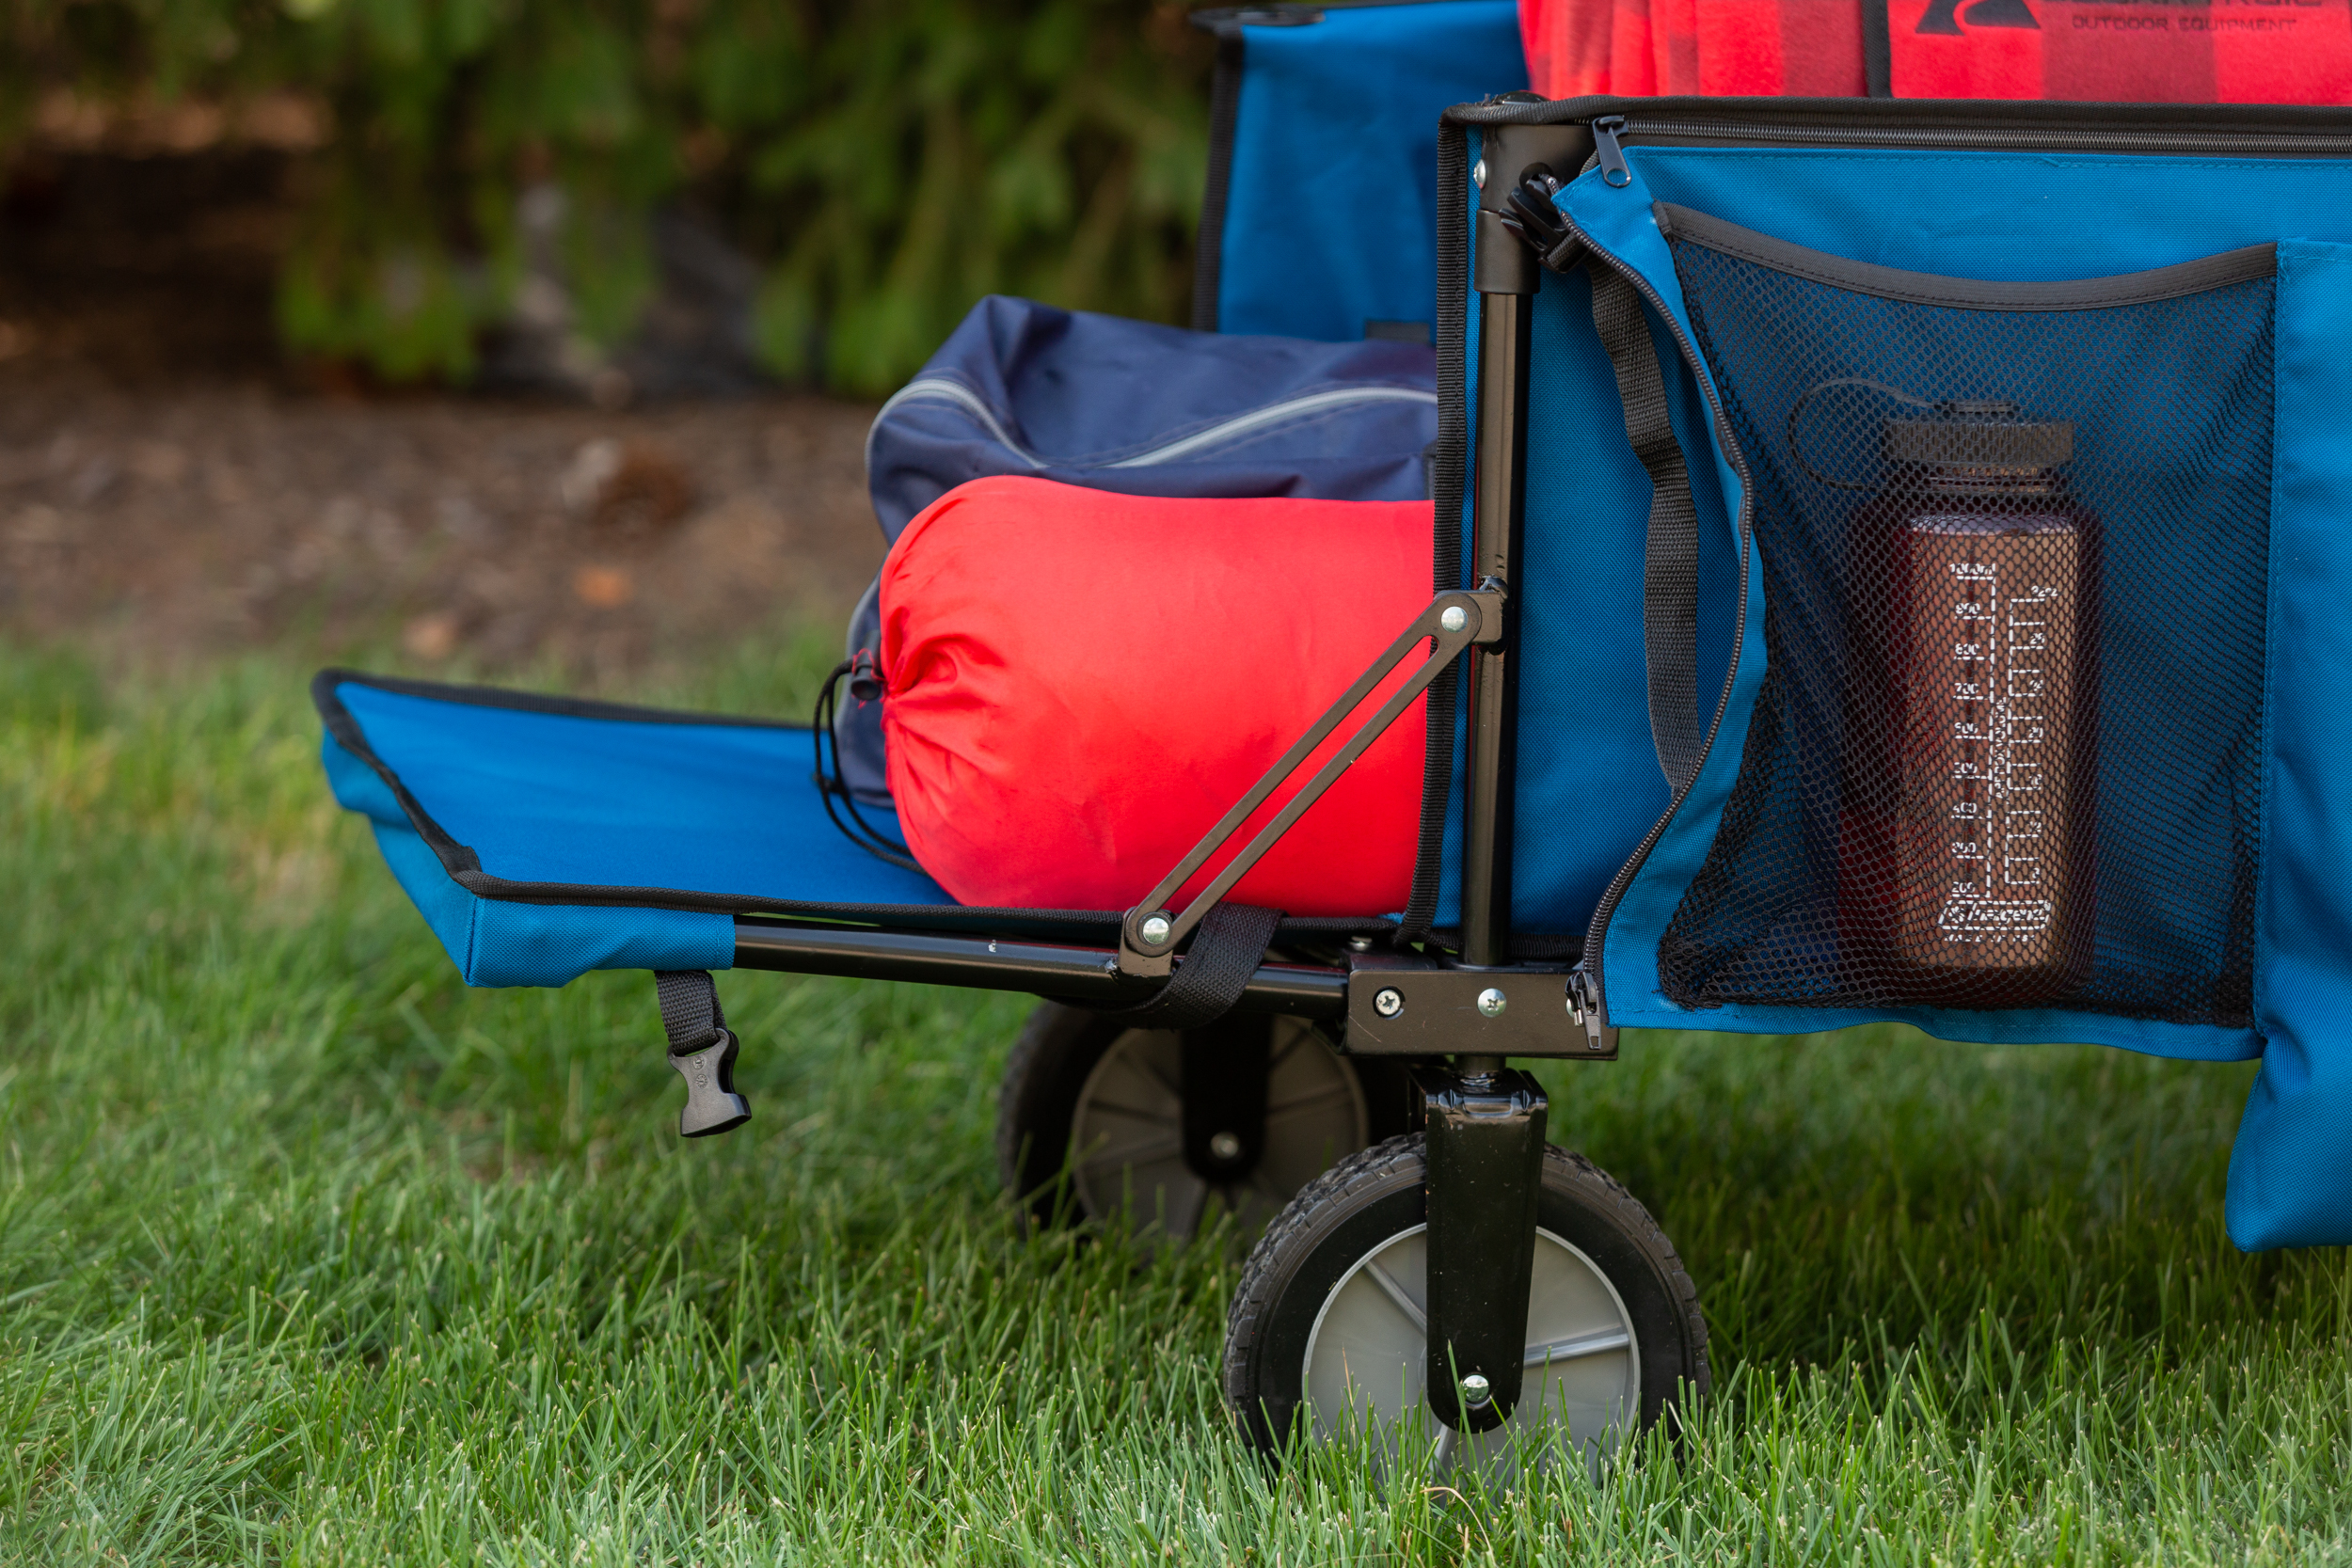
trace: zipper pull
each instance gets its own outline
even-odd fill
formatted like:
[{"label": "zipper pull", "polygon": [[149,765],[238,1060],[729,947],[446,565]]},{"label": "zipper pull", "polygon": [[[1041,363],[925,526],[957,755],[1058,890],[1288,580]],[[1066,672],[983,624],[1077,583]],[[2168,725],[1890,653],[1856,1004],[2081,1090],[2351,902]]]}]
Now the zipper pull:
[{"label": "zipper pull", "polygon": [[1591,121],[1590,129],[1595,140],[1597,161],[1605,182],[1615,189],[1629,186],[1632,178],[1618,138],[1628,127],[1623,116],[1610,116]]},{"label": "zipper pull", "polygon": [[1581,963],[1570,971],[1566,980],[1565,1006],[1571,1020],[1584,1030],[1590,1053],[1614,1057],[1617,1051],[1617,1030],[1608,1022],[1597,974]]}]

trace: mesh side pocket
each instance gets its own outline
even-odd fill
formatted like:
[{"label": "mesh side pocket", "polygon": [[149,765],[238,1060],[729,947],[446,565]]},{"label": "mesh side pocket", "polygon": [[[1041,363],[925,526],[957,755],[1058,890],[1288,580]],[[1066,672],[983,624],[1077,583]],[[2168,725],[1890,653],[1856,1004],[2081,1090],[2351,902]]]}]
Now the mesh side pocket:
[{"label": "mesh side pocket", "polygon": [[1682,1006],[2056,1007],[2238,1027],[2250,1022],[2272,425],[2272,259],[2268,246],[2126,277],[2051,284],[1984,283],[1896,272],[1807,252],[1692,213],[1661,211],[1696,336],[1751,471],[1769,660],[1734,788],[1709,854],[1671,920],[1659,950],[1661,990]]}]

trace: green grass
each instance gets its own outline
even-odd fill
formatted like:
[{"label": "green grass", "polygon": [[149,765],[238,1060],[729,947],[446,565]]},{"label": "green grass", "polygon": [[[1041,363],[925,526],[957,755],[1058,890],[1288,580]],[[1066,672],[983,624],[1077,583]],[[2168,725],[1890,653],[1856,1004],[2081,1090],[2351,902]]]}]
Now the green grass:
[{"label": "green grass", "polygon": [[[2341,1252],[2241,1257],[2219,1226],[2226,1151],[2249,1073],[2076,1048],[1983,1050],[1883,1031],[1805,1040],[1637,1037],[1620,1065],[1551,1074],[1555,1132],[1629,1182],[1682,1247],[1709,1309],[1717,1387],[1678,1454],[1654,1442],[1596,1486],[1570,1473],[1506,1494],[1432,1487],[1335,1450],[1274,1476],[1229,1436],[1212,1374],[1234,1264],[1215,1245],[1172,1253],[1018,1236],[992,1176],[993,1089],[1023,998],[744,974],[722,981],[757,1117],[732,1138],[681,1145],[651,988],[643,975],[597,975],[560,992],[468,992],[320,779],[299,668],[265,660],[142,684],[103,681],[71,658],[0,654],[0,1556],[31,1562],[1532,1561],[2331,1561],[2352,1559],[2352,1275]],[[642,695],[800,712],[824,649],[807,639]]]}]

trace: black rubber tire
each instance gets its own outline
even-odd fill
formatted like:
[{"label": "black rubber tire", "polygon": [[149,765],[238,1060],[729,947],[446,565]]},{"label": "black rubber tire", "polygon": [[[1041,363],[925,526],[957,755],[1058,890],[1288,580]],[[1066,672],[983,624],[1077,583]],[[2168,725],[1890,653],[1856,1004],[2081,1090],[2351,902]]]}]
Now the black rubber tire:
[{"label": "black rubber tire", "polygon": [[[1096,1011],[1046,1001],[1031,1014],[1007,1063],[1002,1082],[996,1136],[998,1165],[1005,1190],[1034,1224],[1076,1223],[1085,1219],[1064,1180],[1076,1105],[1089,1075],[1126,1026]],[[1404,1131],[1411,1113],[1409,1078],[1399,1064],[1379,1059],[1342,1058],[1356,1076],[1365,1101],[1372,1145]]]},{"label": "black rubber tire", "polygon": [[[1356,1262],[1393,1237],[1426,1222],[1424,1137],[1414,1134],[1391,1138],[1343,1161],[1301,1192],[1268,1227],[1246,1262],[1230,1307],[1223,1367],[1224,1393],[1241,1430],[1263,1452],[1279,1455],[1301,1412],[1308,1340],[1324,1304]],[[1693,1284],[1670,1242],[1639,1201],[1583,1156],[1554,1147],[1546,1149],[1538,1224],[1580,1248],[1619,1292],[1640,1345],[1641,1424],[1646,1430],[1684,1398],[1704,1394],[1709,1383],[1706,1326]]]}]

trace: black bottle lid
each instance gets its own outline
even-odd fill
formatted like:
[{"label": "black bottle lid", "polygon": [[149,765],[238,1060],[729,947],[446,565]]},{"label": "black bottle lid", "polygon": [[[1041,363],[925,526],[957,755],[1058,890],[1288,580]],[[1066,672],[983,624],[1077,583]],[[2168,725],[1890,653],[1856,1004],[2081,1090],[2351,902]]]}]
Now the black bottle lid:
[{"label": "black bottle lid", "polygon": [[2014,401],[1988,400],[1948,400],[1936,404],[1933,419],[1886,420],[1883,429],[1883,454],[1887,462],[1917,467],[2015,472],[2054,469],[2073,457],[2074,426],[2072,420],[2021,420],[2019,406]]}]

